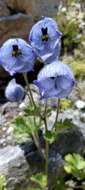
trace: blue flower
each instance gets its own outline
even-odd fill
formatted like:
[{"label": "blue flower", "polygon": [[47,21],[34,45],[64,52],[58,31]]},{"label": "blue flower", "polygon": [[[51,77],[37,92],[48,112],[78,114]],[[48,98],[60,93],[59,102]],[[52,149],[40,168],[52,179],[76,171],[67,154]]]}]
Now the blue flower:
[{"label": "blue flower", "polygon": [[26,43],[23,39],[17,38],[15,39],[10,39],[5,42],[2,46],[0,50],[0,64],[6,71],[10,73],[10,75],[14,75],[16,73],[21,73],[28,72],[32,70],[33,70],[33,68],[35,60],[36,57],[34,52],[31,46]]},{"label": "blue flower", "polygon": [[33,82],[39,87],[39,89],[41,97],[41,99],[43,98],[45,99],[57,97],[58,98],[63,98],[68,96],[72,90],[75,84],[75,80],[72,72],[69,67],[65,64],[62,63],[62,62],[55,60],[57,61],[52,62],[51,64],[47,65],[42,69],[38,75],[38,77],[36,81]]},{"label": "blue flower", "polygon": [[29,40],[37,55],[44,63],[49,63],[53,61],[54,59],[58,59],[60,53],[61,41],[61,39],[60,41],[62,35],[60,31],[59,33],[58,27],[56,21],[55,21],[51,18],[47,17],[43,17],[45,18],[41,18],[43,19],[39,21],[32,27],[29,37]]},{"label": "blue flower", "polygon": [[15,79],[12,79],[9,83],[5,90],[5,96],[9,101],[14,102],[20,102],[22,99],[23,101],[23,99],[25,95],[25,91],[23,87],[21,85],[17,84]]}]

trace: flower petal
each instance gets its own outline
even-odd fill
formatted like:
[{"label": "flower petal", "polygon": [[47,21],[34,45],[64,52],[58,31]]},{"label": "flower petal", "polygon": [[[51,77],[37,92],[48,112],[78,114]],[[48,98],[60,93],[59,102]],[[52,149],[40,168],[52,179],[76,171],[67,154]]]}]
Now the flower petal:
[{"label": "flower petal", "polygon": [[53,97],[60,98],[64,98],[69,95],[73,88],[75,84],[75,80],[72,72],[68,66],[64,64],[59,61],[55,61],[57,62],[54,62],[48,65],[44,66],[44,68],[39,72],[38,77],[36,84],[39,88],[40,93],[41,97],[42,98],[46,99],[51,98],[55,98]]},{"label": "flower petal", "polygon": [[8,100],[14,102],[21,102],[19,101],[23,100],[25,93],[24,89],[21,85],[17,84],[15,79],[12,79],[8,84],[5,90],[5,95]]},{"label": "flower petal", "polygon": [[[10,73],[10,75],[14,75],[12,74],[19,73],[28,72],[32,70],[33,70],[34,64],[36,57],[32,47],[29,45],[23,40],[19,38],[15,38],[17,39],[10,39],[6,41],[3,45],[0,50],[0,64],[4,69]],[[16,45],[17,45],[19,50],[20,50],[21,54],[17,56],[13,56],[12,54],[13,52],[13,46]]]},{"label": "flower petal", "polygon": [[[60,46],[61,42],[60,41],[62,34],[58,29],[58,27],[56,21],[48,17],[44,17],[44,18],[36,23],[32,28],[29,36],[29,40],[37,55],[45,64],[48,63],[50,63],[50,59],[51,61],[53,60],[59,56],[60,52]],[[44,41],[42,41],[42,28],[47,28],[47,30],[48,40]]]}]

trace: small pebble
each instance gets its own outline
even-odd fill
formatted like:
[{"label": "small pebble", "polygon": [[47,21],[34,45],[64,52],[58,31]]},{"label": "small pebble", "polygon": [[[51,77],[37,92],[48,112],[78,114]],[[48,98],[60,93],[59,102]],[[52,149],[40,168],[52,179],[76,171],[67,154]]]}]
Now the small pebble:
[{"label": "small pebble", "polygon": [[23,110],[24,109],[26,108],[26,105],[23,101],[19,106],[19,108]]},{"label": "small pebble", "polygon": [[81,113],[80,118],[81,122],[85,123],[85,113]]},{"label": "small pebble", "polygon": [[8,135],[13,132],[13,127],[9,127],[6,133]]},{"label": "small pebble", "polygon": [[85,106],[85,102],[81,100],[77,100],[75,103],[76,108],[81,109],[83,109]]},{"label": "small pebble", "polygon": [[12,136],[7,136],[6,140],[8,141],[12,141]]},{"label": "small pebble", "polygon": [[5,138],[4,138],[0,140],[0,143],[1,145],[5,143],[6,139],[5,141]]},{"label": "small pebble", "polygon": [[3,127],[2,130],[5,131],[8,129],[5,127]]}]

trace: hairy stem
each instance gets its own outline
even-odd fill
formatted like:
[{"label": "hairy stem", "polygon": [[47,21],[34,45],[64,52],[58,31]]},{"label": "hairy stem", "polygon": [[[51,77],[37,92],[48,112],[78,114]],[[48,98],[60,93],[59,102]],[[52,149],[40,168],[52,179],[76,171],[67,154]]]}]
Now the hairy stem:
[{"label": "hairy stem", "polygon": [[[47,186],[48,184],[48,166],[49,152],[49,144],[47,140],[45,140],[45,153],[46,157],[45,168],[45,173],[47,177]],[[47,102],[46,100],[45,106],[44,117],[43,121],[44,121],[45,128],[45,132],[46,134],[48,130],[47,123],[46,113],[47,111]]]},{"label": "hairy stem", "polygon": [[[34,133],[32,133],[32,137],[33,141],[39,152],[42,157],[45,158],[44,153],[42,151],[39,141],[39,137],[37,131]],[[25,73],[23,74],[25,82],[29,91],[30,99],[31,103],[34,107],[36,110],[36,105],[32,94],[28,80],[27,75],[27,73]],[[34,122],[36,128],[36,120],[34,115]]]},{"label": "hairy stem", "polygon": [[45,159],[45,157],[44,153],[43,153],[38,140],[36,136],[36,134],[32,133],[32,138],[37,149],[41,156],[42,157]]},{"label": "hairy stem", "polygon": [[54,121],[55,132],[56,130],[56,126],[58,119],[59,112],[60,106],[60,99],[58,99],[58,104],[56,114],[55,123]]},{"label": "hairy stem", "polygon": [[47,178],[47,186],[48,184],[48,165],[49,153],[49,144],[47,140],[46,141],[46,160],[45,171]]},{"label": "hairy stem", "polygon": [[28,80],[27,75],[27,73],[25,73],[23,74],[25,82],[29,91],[30,97],[30,99],[35,109],[36,107],[36,105],[32,94]]}]

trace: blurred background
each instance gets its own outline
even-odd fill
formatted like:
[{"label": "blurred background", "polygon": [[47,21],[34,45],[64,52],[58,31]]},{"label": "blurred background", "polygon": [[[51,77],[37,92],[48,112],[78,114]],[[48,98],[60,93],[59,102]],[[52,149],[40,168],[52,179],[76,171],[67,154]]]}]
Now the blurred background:
[{"label": "blurred background", "polygon": [[[55,18],[58,23],[60,31],[63,33],[62,39],[61,58],[64,62],[70,64],[72,68],[77,79],[80,80],[84,79],[85,75],[85,0],[23,0],[0,0],[0,46],[1,46],[3,42],[9,38],[16,37],[25,38],[23,39],[28,40],[28,35],[31,28],[33,24],[37,21],[44,15]],[[0,70],[0,102],[4,101],[3,95],[4,96],[3,90],[7,82],[9,81],[10,77],[1,67]],[[30,81],[34,79],[36,76],[37,71],[33,72],[30,78],[30,73],[29,75]],[[21,75],[16,75],[17,80],[18,80],[23,83]],[[37,65],[37,69],[34,70],[38,70],[39,70],[39,65]]]}]

